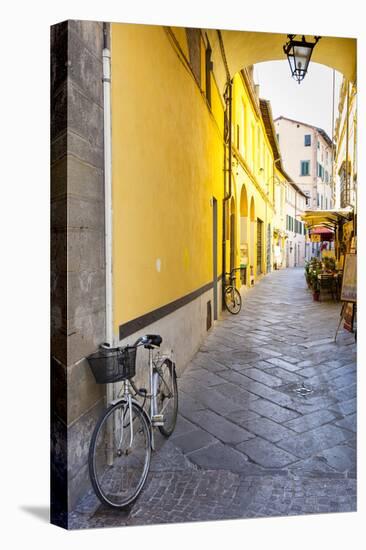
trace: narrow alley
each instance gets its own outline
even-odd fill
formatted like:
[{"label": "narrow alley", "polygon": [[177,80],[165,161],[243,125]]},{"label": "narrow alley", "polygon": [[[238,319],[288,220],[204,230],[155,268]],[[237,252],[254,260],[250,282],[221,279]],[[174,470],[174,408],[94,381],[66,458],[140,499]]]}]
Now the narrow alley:
[{"label": "narrow alley", "polygon": [[242,310],[238,316],[227,314],[216,324],[197,353],[179,378],[179,414],[175,433],[166,441],[159,433],[157,449],[153,454],[149,476],[143,492],[128,512],[117,512],[103,507],[92,492],[88,493],[69,517],[69,528],[133,525],[348,511],[356,511],[356,349],[354,335],[341,328],[335,344],[334,337],[339,320],[341,304],[329,301],[314,302],[311,293],[306,287],[303,268],[295,268],[272,272],[245,293]]}]

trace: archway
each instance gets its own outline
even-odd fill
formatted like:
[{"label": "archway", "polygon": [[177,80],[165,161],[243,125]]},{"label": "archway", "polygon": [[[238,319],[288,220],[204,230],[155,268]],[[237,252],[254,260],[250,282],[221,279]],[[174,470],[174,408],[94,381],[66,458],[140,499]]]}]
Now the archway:
[{"label": "archway", "polygon": [[[266,61],[285,60],[286,56],[283,51],[283,46],[287,41],[287,35],[280,33],[252,32],[246,31],[220,30],[221,36],[225,52],[228,70],[232,76],[244,68]],[[314,49],[311,61],[330,67],[341,73],[351,82],[356,82],[356,61],[357,39],[351,38],[323,36]],[[221,59],[221,47],[218,32],[212,29],[205,29],[212,49],[212,59],[216,68],[215,76],[220,89],[224,93],[227,77],[224,66],[220,63],[215,63],[215,58]],[[306,35],[307,40],[313,41],[313,35]]]},{"label": "archway", "polygon": [[248,274],[249,256],[248,229],[248,200],[246,188],[245,184],[243,184],[241,189],[240,202],[240,266],[245,266],[246,269],[241,271],[241,283],[244,285],[248,284]]}]

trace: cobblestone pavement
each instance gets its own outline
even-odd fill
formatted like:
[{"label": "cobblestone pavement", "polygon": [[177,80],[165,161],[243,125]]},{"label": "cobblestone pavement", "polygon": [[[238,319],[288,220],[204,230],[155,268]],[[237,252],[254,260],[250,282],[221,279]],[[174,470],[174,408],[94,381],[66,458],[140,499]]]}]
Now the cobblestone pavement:
[{"label": "cobblestone pavement", "polygon": [[328,301],[313,302],[311,293],[307,290],[302,269],[289,269],[271,273],[246,293],[241,313],[236,316],[226,315],[213,329],[178,381],[179,393],[179,415],[176,429],[169,441],[158,435],[158,449],[153,455],[149,476],[143,492],[128,512],[118,512],[102,507],[90,491],[69,518],[69,528],[133,525],[349,511],[356,511],[356,347],[353,335],[341,328],[335,344],[334,336],[339,319],[340,304]]}]

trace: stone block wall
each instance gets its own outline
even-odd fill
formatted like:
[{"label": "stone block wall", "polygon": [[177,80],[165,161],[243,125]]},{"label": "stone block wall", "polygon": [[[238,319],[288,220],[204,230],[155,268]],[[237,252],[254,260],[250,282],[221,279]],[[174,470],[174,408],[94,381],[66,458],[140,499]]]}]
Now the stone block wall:
[{"label": "stone block wall", "polygon": [[51,27],[51,384],[51,427],[52,431],[51,460],[51,483],[53,495],[51,506],[51,521],[67,527],[67,511],[72,509],[88,488],[87,454],[92,429],[104,401],[104,387],[96,385],[85,359],[105,338],[105,262],[104,258],[103,109],[102,57],[103,43],[103,24],[98,22],[67,21]]}]

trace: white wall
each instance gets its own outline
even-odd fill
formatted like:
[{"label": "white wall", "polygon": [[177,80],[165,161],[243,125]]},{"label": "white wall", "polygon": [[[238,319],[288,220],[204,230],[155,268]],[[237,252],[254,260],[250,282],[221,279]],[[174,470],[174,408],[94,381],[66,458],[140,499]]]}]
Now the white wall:
[{"label": "white wall", "polygon": [[[283,118],[275,121],[276,132],[279,137],[279,142],[284,168],[294,182],[301,188],[304,193],[308,193],[310,198],[310,202],[306,208],[311,209],[321,208],[325,209],[333,206],[331,202],[332,197],[331,178],[332,167],[331,162],[331,148],[327,142],[315,127],[309,126],[300,122],[293,121]],[[318,161],[328,173],[329,177],[329,184],[317,176],[317,165]],[[301,161],[310,161],[309,176],[301,176]],[[311,135],[311,146],[305,146],[305,135]],[[319,207],[318,204],[318,193],[319,195]],[[318,140],[320,146],[318,149]]]},{"label": "white wall", "polygon": [[[286,229],[286,232],[288,237],[286,241],[285,252],[286,265],[290,268],[304,266],[306,249],[305,246],[305,235],[297,233],[293,230]],[[305,197],[299,193],[289,184],[287,184],[287,191],[286,195],[287,197],[285,205],[286,215],[290,216],[295,220],[301,221],[301,215],[305,208]]]}]

